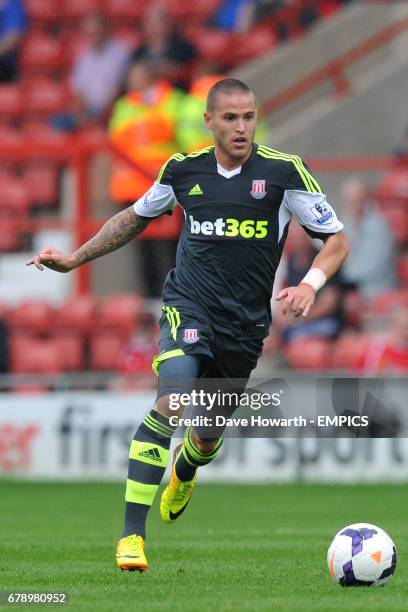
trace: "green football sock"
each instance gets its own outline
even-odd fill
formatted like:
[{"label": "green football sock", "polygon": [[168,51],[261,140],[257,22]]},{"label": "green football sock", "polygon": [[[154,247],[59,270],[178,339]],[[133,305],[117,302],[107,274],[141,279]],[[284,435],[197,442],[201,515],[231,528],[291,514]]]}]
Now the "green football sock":
[{"label": "green football sock", "polygon": [[223,438],[219,439],[215,447],[208,453],[203,453],[197,449],[191,439],[191,427],[185,431],[184,442],[175,464],[175,469],[176,475],[181,481],[186,482],[193,479],[198,467],[206,465],[212,461],[217,455],[223,443]]},{"label": "green football sock", "polygon": [[168,418],[153,409],[146,417],[135,434],[130,447],[128,475],[126,490],[125,527],[124,527],[123,537],[135,533],[145,538],[145,525],[147,516],[165,471],[168,460],[171,436],[173,435],[175,428],[170,426]]}]

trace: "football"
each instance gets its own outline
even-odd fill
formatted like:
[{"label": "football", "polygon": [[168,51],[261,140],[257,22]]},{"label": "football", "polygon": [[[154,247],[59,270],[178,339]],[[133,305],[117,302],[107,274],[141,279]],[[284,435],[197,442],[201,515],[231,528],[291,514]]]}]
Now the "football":
[{"label": "football", "polygon": [[397,562],[397,552],[393,541],[385,531],[374,525],[366,523],[356,523],[345,527],[336,534],[328,550],[327,559],[330,575],[341,585],[345,587],[354,586],[380,586],[388,582],[395,570]]}]

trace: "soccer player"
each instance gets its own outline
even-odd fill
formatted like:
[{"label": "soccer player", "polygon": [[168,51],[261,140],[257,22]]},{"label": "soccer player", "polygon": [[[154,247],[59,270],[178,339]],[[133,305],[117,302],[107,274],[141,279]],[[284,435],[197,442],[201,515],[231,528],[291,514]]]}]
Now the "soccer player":
[{"label": "soccer player", "polygon": [[[281,255],[291,217],[295,217],[310,235],[321,239],[324,245],[299,286],[284,288],[276,298],[281,301],[284,313],[290,311],[296,316],[307,316],[315,300],[316,293],[339,268],[348,254],[348,246],[342,231],[343,227],[315,179],[298,156],[281,152],[253,143],[257,120],[256,100],[252,91],[241,81],[228,78],[218,82],[209,90],[204,120],[214,137],[214,145],[190,154],[175,153],[165,164],[152,187],[132,206],[109,219],[97,234],[72,254],[65,255],[53,248],[46,248],[26,263],[42,270],[44,266],[59,272],[66,272],[121,247],[143,231],[153,218],[172,211],[178,204],[184,209],[185,223],[179,242],[175,268],[168,273],[163,292],[164,306],[161,321],[160,352],[153,365],[158,374],[158,393],[156,403],[137,430],[130,447],[124,531],[116,549],[116,562],[120,569],[144,571],[147,567],[144,545],[146,518],[164,473],[169,456],[170,440],[174,430],[172,415],[182,413],[170,411],[170,393],[183,392],[186,379],[210,378],[247,380],[259,357],[271,322],[270,303],[275,274]],[[195,484],[197,468],[206,465],[217,456],[223,441],[222,436],[208,438],[197,428],[188,428],[182,442],[175,450],[170,482],[162,494],[160,512],[164,521],[173,522],[184,512]]]}]

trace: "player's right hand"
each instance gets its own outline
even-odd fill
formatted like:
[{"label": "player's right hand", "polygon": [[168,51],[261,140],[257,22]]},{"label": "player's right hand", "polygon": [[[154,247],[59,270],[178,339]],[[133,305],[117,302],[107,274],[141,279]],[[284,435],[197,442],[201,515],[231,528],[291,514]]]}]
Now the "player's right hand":
[{"label": "player's right hand", "polygon": [[63,273],[68,272],[76,267],[73,259],[71,255],[65,255],[53,247],[45,247],[41,252],[26,262],[26,266],[34,265],[39,270],[43,272],[44,266],[52,270]]}]

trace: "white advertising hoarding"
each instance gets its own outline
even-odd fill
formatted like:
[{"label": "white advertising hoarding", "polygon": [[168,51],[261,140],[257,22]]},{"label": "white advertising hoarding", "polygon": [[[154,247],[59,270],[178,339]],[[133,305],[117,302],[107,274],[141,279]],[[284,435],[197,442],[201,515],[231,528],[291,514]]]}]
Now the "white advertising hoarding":
[{"label": "white advertising hoarding", "polygon": [[[91,479],[122,480],[126,478],[128,447],[134,433],[146,413],[153,406],[155,395],[151,392],[117,393],[87,393],[82,392],[32,395],[3,395],[0,400],[0,476],[48,479]],[[293,437],[289,438],[227,438],[218,459],[200,471],[200,481],[285,482],[300,478],[307,481],[340,482],[391,480],[395,481],[408,480],[408,440],[404,438],[374,439],[364,438],[326,438]]]}]

